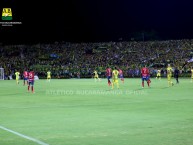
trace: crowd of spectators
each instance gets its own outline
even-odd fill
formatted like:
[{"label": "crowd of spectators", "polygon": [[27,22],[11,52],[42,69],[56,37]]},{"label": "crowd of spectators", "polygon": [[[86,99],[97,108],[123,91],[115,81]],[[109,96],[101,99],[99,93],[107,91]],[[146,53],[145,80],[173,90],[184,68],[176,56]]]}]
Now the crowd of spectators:
[{"label": "crowd of spectators", "polygon": [[146,64],[151,69],[151,75],[155,75],[158,68],[162,70],[162,74],[166,75],[165,69],[167,64],[170,63],[174,67],[178,67],[182,72],[187,73],[190,71],[190,67],[191,63],[183,67],[187,60],[191,58],[193,54],[193,40],[168,40],[166,41],[144,41],[136,42],[138,41],[111,42],[89,43],[77,43],[61,42],[57,42],[50,44],[19,45],[1,45],[0,48],[1,55],[0,56],[0,67],[4,68],[5,72],[5,77],[8,78],[8,76],[13,75],[16,70],[21,73],[25,70],[33,69],[39,77],[46,77],[46,73],[49,69],[52,73],[52,76],[56,78],[92,77],[92,72],[96,69],[101,77],[105,77],[105,71],[108,66],[112,67],[117,66],[122,69],[126,77],[133,77],[140,76],[140,71],[142,64]]}]

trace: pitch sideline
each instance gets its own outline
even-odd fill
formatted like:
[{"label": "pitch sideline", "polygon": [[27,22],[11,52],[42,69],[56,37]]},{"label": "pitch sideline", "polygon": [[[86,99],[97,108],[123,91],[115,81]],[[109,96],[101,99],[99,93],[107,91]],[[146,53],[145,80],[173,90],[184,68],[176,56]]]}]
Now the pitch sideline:
[{"label": "pitch sideline", "polygon": [[10,129],[4,127],[0,125],[0,129],[10,132],[21,137],[26,139],[37,143],[41,145],[50,145],[48,144],[36,139],[22,134],[14,131]]}]

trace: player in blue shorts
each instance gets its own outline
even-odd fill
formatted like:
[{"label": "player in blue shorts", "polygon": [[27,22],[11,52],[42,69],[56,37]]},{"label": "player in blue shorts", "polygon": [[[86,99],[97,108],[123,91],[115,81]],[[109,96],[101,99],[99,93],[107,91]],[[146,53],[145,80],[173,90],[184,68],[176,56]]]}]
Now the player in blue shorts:
[{"label": "player in blue shorts", "polygon": [[111,81],[110,81],[112,74],[111,68],[107,68],[106,71],[106,76],[108,80],[108,85],[111,86]]},{"label": "player in blue shorts", "polygon": [[124,82],[123,71],[121,69],[117,70],[119,71],[119,77],[121,80],[123,84]]},{"label": "player in blue shorts", "polygon": [[144,81],[146,81],[149,88],[150,86],[151,81],[150,78],[150,74],[149,70],[146,66],[141,69],[142,81],[142,88],[144,88]]}]

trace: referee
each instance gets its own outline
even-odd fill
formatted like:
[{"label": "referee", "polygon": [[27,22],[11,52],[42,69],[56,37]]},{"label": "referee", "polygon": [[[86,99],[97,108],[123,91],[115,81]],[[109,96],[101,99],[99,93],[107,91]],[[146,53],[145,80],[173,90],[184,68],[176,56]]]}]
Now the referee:
[{"label": "referee", "polygon": [[178,68],[176,67],[174,71],[174,77],[176,80],[176,84],[179,84],[179,79],[178,81],[179,74],[180,72]]}]

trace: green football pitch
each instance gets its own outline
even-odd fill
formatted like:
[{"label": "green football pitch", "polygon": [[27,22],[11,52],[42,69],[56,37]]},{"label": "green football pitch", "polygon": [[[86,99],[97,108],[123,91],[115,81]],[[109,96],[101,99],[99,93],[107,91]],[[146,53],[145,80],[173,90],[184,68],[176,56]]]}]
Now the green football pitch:
[{"label": "green football pitch", "polygon": [[18,86],[14,80],[10,80],[0,81],[0,145],[77,145],[193,145],[193,83],[190,82],[190,79],[180,79],[180,84],[176,84],[172,87],[167,87],[167,79],[160,80],[152,79],[151,88],[148,88],[145,83],[145,88],[141,89],[141,79],[126,79],[124,84],[120,83],[120,90],[115,87],[114,91],[107,86],[107,80],[103,78],[101,82],[96,82],[92,79],[54,79],[49,82],[45,80],[37,80],[35,83],[35,94],[27,92],[27,86],[23,86],[22,79]]}]

